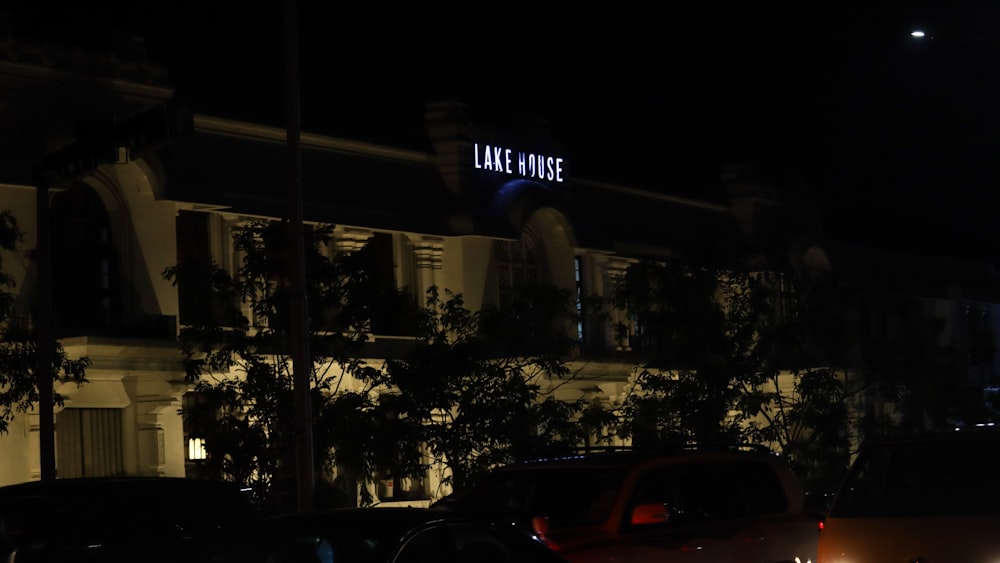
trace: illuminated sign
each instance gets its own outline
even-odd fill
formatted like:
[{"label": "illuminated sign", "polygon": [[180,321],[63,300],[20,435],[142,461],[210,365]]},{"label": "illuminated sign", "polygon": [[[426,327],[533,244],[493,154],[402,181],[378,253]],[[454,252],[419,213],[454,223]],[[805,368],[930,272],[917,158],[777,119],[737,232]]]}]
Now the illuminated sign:
[{"label": "illuminated sign", "polygon": [[474,156],[476,168],[509,175],[518,175],[524,177],[550,181],[563,182],[563,158],[523,152],[497,146],[485,145],[481,147],[478,143],[474,143]]}]

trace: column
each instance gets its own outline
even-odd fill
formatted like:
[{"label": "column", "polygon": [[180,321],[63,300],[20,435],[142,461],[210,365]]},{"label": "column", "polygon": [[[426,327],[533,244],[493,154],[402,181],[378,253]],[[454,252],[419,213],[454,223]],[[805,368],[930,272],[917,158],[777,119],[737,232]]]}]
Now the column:
[{"label": "column", "polygon": [[137,459],[138,463],[137,471],[138,475],[157,476],[184,476],[184,447],[182,418],[177,414],[181,407],[180,397],[151,396],[141,397],[135,402]]}]

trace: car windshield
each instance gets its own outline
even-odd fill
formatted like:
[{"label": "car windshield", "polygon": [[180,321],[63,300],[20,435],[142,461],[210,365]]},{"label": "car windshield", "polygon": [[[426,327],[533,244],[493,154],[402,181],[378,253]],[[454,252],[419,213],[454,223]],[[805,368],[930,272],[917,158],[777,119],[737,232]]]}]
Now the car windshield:
[{"label": "car windshield", "polygon": [[613,501],[626,473],[625,468],[585,467],[547,468],[534,467],[525,469],[499,471],[488,476],[463,496],[456,507],[464,510],[500,513],[522,517],[547,516],[552,526],[590,524],[604,521],[611,509]]},{"label": "car windshield", "polygon": [[860,455],[830,513],[834,517],[933,516],[983,514],[1000,514],[1000,472],[996,471],[1000,458],[1000,440],[957,440],[947,442],[884,445],[867,448]]}]

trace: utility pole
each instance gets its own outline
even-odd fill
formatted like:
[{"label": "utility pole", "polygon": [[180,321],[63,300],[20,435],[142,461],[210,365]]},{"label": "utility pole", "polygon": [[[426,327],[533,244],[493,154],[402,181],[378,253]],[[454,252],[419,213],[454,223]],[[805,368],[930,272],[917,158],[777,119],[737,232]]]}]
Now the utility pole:
[{"label": "utility pole", "polygon": [[284,0],[284,32],[285,46],[287,146],[289,162],[289,197],[291,209],[289,225],[289,240],[293,255],[291,262],[291,336],[293,359],[293,390],[295,406],[295,426],[297,505],[300,513],[313,508],[315,484],[310,390],[311,370],[308,336],[308,313],[305,278],[305,258],[303,216],[303,196],[301,171],[300,118],[297,5],[296,0]]},{"label": "utility pole", "polygon": [[36,225],[37,235],[36,250],[37,270],[35,327],[36,333],[36,367],[35,371],[39,396],[39,430],[40,480],[45,481],[55,480],[56,476],[53,396],[54,398],[52,362],[54,351],[52,324],[51,265],[49,217],[49,189],[51,181],[51,174],[39,166],[35,172],[36,202]]}]

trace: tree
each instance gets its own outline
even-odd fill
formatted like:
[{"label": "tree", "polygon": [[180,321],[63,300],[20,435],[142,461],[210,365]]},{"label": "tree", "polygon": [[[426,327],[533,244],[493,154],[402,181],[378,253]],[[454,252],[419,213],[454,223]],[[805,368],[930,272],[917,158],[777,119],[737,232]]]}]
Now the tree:
[{"label": "tree", "polygon": [[[17,414],[32,410],[40,400],[36,373],[38,348],[30,318],[19,316],[16,309],[17,297],[13,291],[16,286],[15,278],[5,271],[3,262],[4,254],[17,256],[18,246],[24,239],[15,217],[8,209],[0,212],[0,433],[6,433]],[[86,369],[90,364],[89,358],[69,359],[60,342],[54,342],[51,371],[54,382],[72,382],[82,386],[86,381]],[[52,399],[55,406],[63,406],[63,398],[55,392]]]},{"label": "tree", "polygon": [[593,413],[585,417],[586,403],[558,400],[551,391],[573,378],[565,362],[577,344],[565,329],[575,316],[571,293],[550,286],[538,285],[524,289],[513,302],[503,307],[488,306],[477,312],[466,309],[462,296],[446,290],[443,299],[435,287],[429,291],[422,334],[417,346],[407,356],[386,361],[387,383],[398,390],[400,412],[423,428],[423,439],[433,458],[448,465],[454,489],[461,490],[489,468],[551,451],[562,451],[582,445],[595,430]]},{"label": "tree", "polygon": [[629,269],[613,295],[613,303],[634,315],[638,332],[633,340],[633,347],[645,354],[635,379],[635,389],[623,406],[623,433],[637,444],[654,443],[738,443],[746,415],[742,413],[730,418],[742,388],[758,381],[756,370],[748,369],[749,354],[752,350],[756,318],[751,315],[751,293],[739,283],[749,279],[723,278],[713,270],[676,263],[640,262]]},{"label": "tree", "polygon": [[[971,333],[978,337],[968,350],[951,338],[946,317],[951,311],[943,313],[935,307],[940,301],[900,293],[882,292],[841,283],[826,309],[836,308],[840,315],[828,317],[844,324],[839,330],[856,367],[847,387],[847,394],[858,411],[855,431],[858,438],[878,433],[943,429],[996,419],[997,413],[983,398],[983,384],[974,385],[969,373],[970,366],[983,359],[976,353],[985,353],[988,362],[991,335]],[[969,321],[973,322],[976,306],[972,303]]]},{"label": "tree", "polygon": [[[634,391],[623,404],[621,433],[637,442],[768,443],[777,446],[811,489],[828,489],[839,481],[856,446],[873,433],[952,427],[995,417],[982,399],[981,390],[969,385],[961,352],[944,337],[944,321],[933,314],[926,299],[883,291],[839,279],[832,273],[804,278],[793,272],[740,272],[715,270],[678,262],[645,262],[633,265],[615,291],[611,304],[631,312],[640,330],[632,345],[647,354],[638,368]],[[980,342],[977,351],[990,349]]]},{"label": "tree", "polygon": [[[184,414],[189,425],[206,441],[206,471],[250,486],[260,504],[276,510],[288,509],[294,484],[294,410],[288,291],[290,244],[306,245],[306,289],[310,320],[309,335],[311,397],[314,426],[315,471],[321,476],[330,474],[336,464],[348,474],[343,489],[325,488],[327,498],[317,499],[317,504],[356,504],[355,483],[372,483],[386,453],[382,443],[371,442],[375,427],[387,420],[385,408],[378,404],[379,372],[360,358],[372,324],[372,302],[356,297],[367,294],[373,281],[363,265],[366,259],[363,251],[331,257],[325,251],[331,241],[332,225],[308,228],[305,241],[289,241],[287,223],[255,221],[234,230],[234,249],[244,258],[233,275],[213,263],[181,262],[163,272],[174,284],[194,284],[212,295],[210,313],[183,327],[179,336],[188,380],[195,383],[197,402]],[[361,487],[362,502],[372,501],[366,486]]]},{"label": "tree", "polygon": [[796,299],[796,279],[773,272],[722,271],[677,261],[665,262],[643,261],[632,266],[613,292],[611,304],[631,313],[639,330],[632,343],[643,354],[631,391],[621,408],[620,433],[637,444],[678,445],[693,443],[732,446],[747,443],[775,443],[791,461],[803,460],[801,467],[821,467],[813,454],[819,452],[843,466],[847,461],[845,387],[837,373],[824,365],[811,363],[800,324],[803,320]]},{"label": "tree", "polygon": [[[332,489],[342,496],[320,500],[317,504],[354,504],[359,493],[361,505],[373,503],[370,486],[387,477],[422,477],[431,461],[442,461],[452,470],[455,484],[461,486],[489,467],[548,448],[581,444],[588,425],[576,423],[583,406],[559,401],[543,392],[542,383],[570,379],[565,360],[575,344],[566,331],[575,313],[570,293],[545,286],[529,288],[509,307],[468,311],[460,294],[441,299],[434,287],[421,308],[403,298],[404,291],[388,299],[386,285],[374,278],[366,248],[331,258],[326,253],[333,227],[319,225],[308,232],[306,275],[310,318],[311,383],[317,475],[336,475],[346,486]],[[199,284],[213,296],[211,312],[181,330],[180,339],[189,380],[196,383],[198,402],[185,412],[186,421],[205,439],[208,471],[251,486],[262,504],[282,506],[282,485],[291,481],[294,418],[289,352],[286,285],[287,227],[277,222],[253,222],[235,231],[234,248],[244,259],[233,276],[214,264],[180,263],[163,273],[177,284]],[[376,366],[365,362],[365,343],[386,302],[397,303],[392,329],[412,332],[414,345]]]}]

